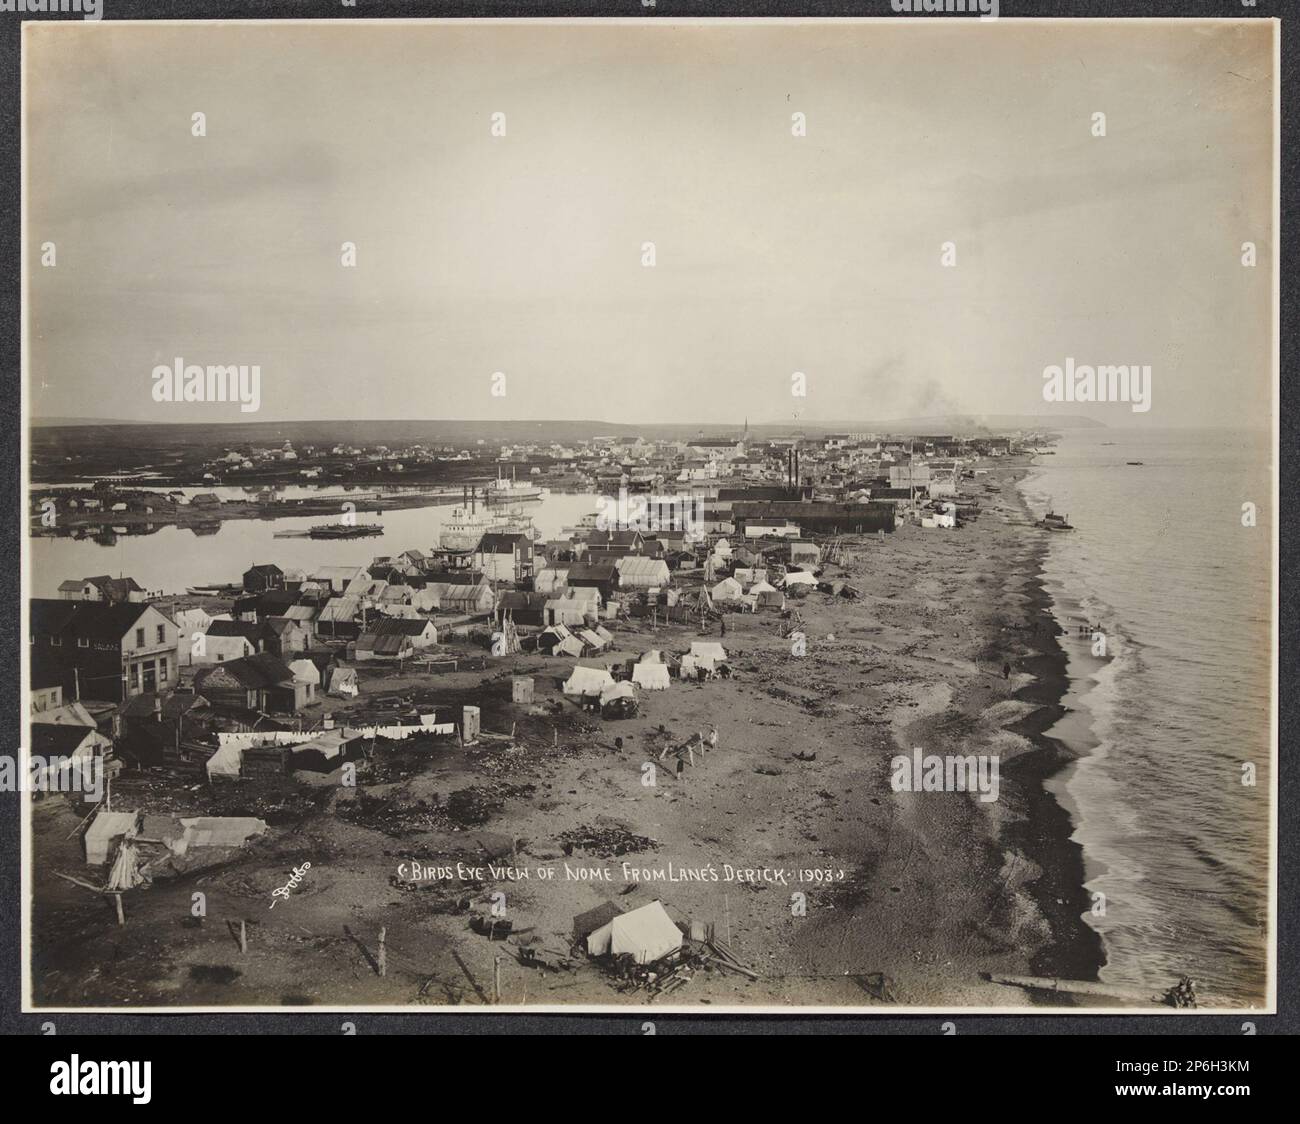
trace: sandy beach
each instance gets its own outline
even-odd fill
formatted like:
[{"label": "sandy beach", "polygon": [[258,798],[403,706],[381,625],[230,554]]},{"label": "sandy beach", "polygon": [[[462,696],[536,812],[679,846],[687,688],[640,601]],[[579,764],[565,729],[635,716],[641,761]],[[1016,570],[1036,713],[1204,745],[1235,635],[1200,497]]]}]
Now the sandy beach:
[{"label": "sandy beach", "polygon": [[[1025,462],[995,466],[980,518],[952,532],[906,525],[891,536],[856,540],[847,564],[826,569],[862,592],[853,601],[816,592],[799,601],[807,654],[794,655],[777,612],[727,615],[727,630],[619,622],[613,659],[657,648],[683,652],[693,639],[721,640],[731,657],[734,677],[641,694],[638,716],[615,722],[583,713],[557,687],[572,662],[525,654],[492,661],[484,672],[363,679],[363,698],[411,692],[449,716],[465,703],[482,706],[484,731],[516,735],[463,748],[450,741],[380,750],[353,788],[287,782],[271,832],[218,867],[191,870],[127,895],[125,928],[115,926],[111,905],[44,872],[36,879],[32,1000],[38,1006],[268,1005],[323,1007],[485,1004],[499,971],[501,1003],[556,1006],[644,1004],[581,957],[572,971],[542,974],[515,961],[519,941],[568,950],[575,916],[609,900],[628,910],[658,897],[675,920],[710,923],[758,978],[700,971],[665,1007],[803,1006],[1023,1007],[1026,993],[981,981],[980,972],[1096,979],[1101,943],[1084,922],[1083,864],[1066,815],[1042,786],[1070,752],[1042,734],[1060,716],[1066,666],[1038,574],[1046,533],[1033,528],[1014,484]],[[893,792],[889,760],[917,746],[929,754],[997,754],[1002,772],[997,801],[958,792]],[[114,807],[263,815],[247,784],[221,796],[126,774],[113,786]],[[66,838],[82,814],[56,797],[33,809],[35,870],[86,873],[78,841]],[[719,745],[676,776],[660,752],[716,725]],[[623,855],[593,853],[560,837],[579,827],[644,841]],[[529,869],[525,881],[495,869],[485,878],[415,881],[411,865],[485,868]],[[471,932],[468,918],[489,913],[496,892],[517,934],[505,943]],[[512,675],[533,675],[538,693],[531,707],[510,701]],[[726,880],[726,869],[784,872],[794,882]],[[311,870],[273,910],[273,892],[305,861]],[[385,929],[387,966],[382,979],[373,966],[379,929]],[[247,954],[232,935],[240,919],[251,921]],[[205,894],[206,918],[191,916],[194,893]],[[633,890],[622,863],[646,875]],[[340,722],[349,706],[328,700]],[[712,868],[719,881],[688,879]],[[687,881],[654,880],[671,869]]]}]

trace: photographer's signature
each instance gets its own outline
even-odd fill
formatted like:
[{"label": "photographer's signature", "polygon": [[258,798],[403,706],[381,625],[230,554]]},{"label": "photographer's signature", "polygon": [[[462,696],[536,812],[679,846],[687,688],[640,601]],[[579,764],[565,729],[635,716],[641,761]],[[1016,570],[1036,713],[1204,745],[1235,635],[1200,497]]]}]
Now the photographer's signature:
[{"label": "photographer's signature", "polygon": [[[272,891],[272,898],[282,898],[287,900],[291,892],[300,882],[311,867],[311,862],[306,862],[300,867],[293,868],[292,875],[285,885]],[[269,908],[273,908],[277,902],[273,900]]]}]

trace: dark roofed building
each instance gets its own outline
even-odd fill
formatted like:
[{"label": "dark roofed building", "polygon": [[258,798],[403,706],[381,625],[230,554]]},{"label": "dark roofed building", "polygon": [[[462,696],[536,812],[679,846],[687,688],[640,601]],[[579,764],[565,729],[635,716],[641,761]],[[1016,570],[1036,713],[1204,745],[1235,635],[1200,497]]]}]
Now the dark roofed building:
[{"label": "dark roofed building", "polygon": [[136,697],[123,707],[120,738],[117,745],[121,756],[140,765],[181,765],[184,759],[185,744],[202,741],[210,730],[209,718],[210,706],[205,697],[191,693],[174,692],[164,698],[154,694],[144,694]]},{"label": "dark roofed building", "polygon": [[509,591],[499,595],[497,606],[504,619],[508,614],[516,625],[544,627],[546,623],[545,613],[546,605],[551,595],[546,593]]},{"label": "dark roofed building", "polygon": [[472,555],[472,563],[490,580],[516,582],[527,573],[531,574],[533,563],[533,542],[527,535],[512,533],[489,532],[482,536]]},{"label": "dark roofed building", "polygon": [[279,565],[272,564],[255,564],[243,574],[243,590],[248,593],[262,593],[268,590],[284,588],[284,575]]},{"label": "dark roofed building", "polygon": [[892,533],[895,527],[894,505],[887,503],[854,503],[767,501],[736,501],[731,510],[738,529],[743,531],[747,522],[766,524],[779,518],[796,522],[802,531],[829,534],[868,533],[883,530]]},{"label": "dark roofed building", "polygon": [[41,667],[43,676],[50,678],[55,667],[62,682],[64,697],[120,702],[142,692],[174,688],[178,677],[176,625],[154,606],[138,602],[70,601],[54,599],[32,599],[29,603],[30,658],[34,667]]},{"label": "dark roofed building", "polygon": [[272,588],[258,595],[255,611],[258,620],[272,616],[283,616],[287,610],[298,603],[298,594],[283,588]]},{"label": "dark roofed building", "polygon": [[408,658],[418,651],[436,644],[437,634],[434,624],[426,618],[384,618],[369,625],[357,639],[355,651],[357,661],[376,658],[389,659],[399,659]]},{"label": "dark roofed building", "polygon": [[307,703],[307,684],[295,682],[292,671],[281,659],[268,653],[257,653],[204,668],[195,675],[195,692],[201,694],[215,707],[273,713],[296,712]]},{"label": "dark roofed building", "polygon": [[614,591],[619,588],[619,574],[615,558],[603,558],[598,560],[571,563],[568,567],[566,582],[570,587],[593,587],[599,590],[603,598],[608,599]]}]

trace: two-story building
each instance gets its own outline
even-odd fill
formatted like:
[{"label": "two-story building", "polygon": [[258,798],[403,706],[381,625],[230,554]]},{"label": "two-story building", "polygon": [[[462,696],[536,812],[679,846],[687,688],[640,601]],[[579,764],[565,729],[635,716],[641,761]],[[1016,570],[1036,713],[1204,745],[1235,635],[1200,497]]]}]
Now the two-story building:
[{"label": "two-story building", "polygon": [[65,697],[121,702],[143,692],[164,692],[175,688],[178,680],[177,629],[172,620],[150,604],[32,599],[29,606],[30,642],[32,663],[57,668]]}]

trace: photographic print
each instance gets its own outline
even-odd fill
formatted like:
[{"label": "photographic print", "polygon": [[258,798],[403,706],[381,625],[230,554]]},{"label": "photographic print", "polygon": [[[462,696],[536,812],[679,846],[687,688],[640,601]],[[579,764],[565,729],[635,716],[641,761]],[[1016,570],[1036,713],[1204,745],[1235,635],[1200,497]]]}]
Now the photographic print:
[{"label": "photographic print", "polygon": [[1278,48],[1272,20],[982,20],[975,4],[939,19],[156,22],[28,19],[23,29],[24,747],[6,782],[24,793],[24,1005],[37,1011],[330,1010],[1268,1012],[1275,1006]]}]

